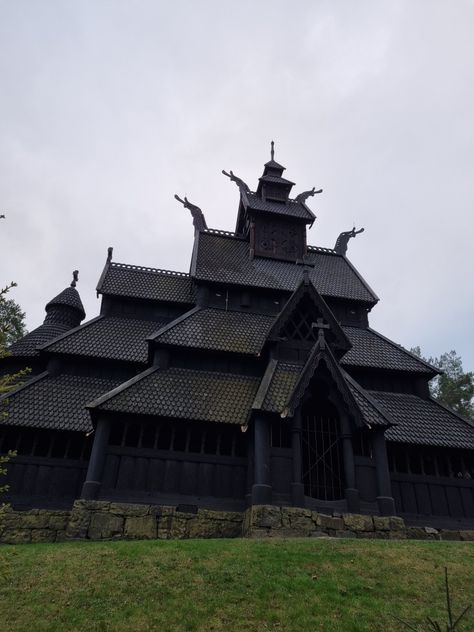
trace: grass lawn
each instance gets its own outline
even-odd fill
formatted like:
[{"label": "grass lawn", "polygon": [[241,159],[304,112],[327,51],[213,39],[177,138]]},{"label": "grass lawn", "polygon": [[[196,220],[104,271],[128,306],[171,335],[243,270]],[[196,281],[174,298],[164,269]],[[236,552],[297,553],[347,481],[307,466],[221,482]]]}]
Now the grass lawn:
[{"label": "grass lawn", "polygon": [[[428,615],[445,622],[444,593],[444,565],[448,566],[455,614],[474,601],[474,543],[450,542],[382,541],[297,539],[239,540],[140,541],[136,542],[75,543],[5,546],[0,548],[0,629],[4,631],[161,631],[302,631],[396,631],[405,629],[393,619],[392,614],[419,623]],[[459,631],[474,631],[474,615],[472,611]]]}]

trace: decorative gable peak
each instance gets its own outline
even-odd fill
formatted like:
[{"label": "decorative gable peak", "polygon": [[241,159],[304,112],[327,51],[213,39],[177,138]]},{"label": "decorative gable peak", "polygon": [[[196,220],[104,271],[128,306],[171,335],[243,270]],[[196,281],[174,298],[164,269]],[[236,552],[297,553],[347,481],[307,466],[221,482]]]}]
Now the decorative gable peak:
[{"label": "decorative gable peak", "polygon": [[269,334],[268,339],[286,346],[305,347],[309,348],[319,341],[321,348],[328,344],[337,355],[341,355],[351,348],[351,344],[333,314],[305,273],[302,282],[292,295],[277,318]]}]

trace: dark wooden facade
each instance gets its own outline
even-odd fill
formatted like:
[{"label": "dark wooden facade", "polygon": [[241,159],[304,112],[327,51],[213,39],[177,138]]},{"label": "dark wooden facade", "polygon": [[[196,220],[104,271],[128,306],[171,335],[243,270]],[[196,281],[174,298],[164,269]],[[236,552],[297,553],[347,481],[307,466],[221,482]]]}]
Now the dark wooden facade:
[{"label": "dark wooden facade", "polygon": [[316,218],[305,203],[315,189],[291,198],[292,183],[282,176],[284,168],[271,157],[254,193],[232,173],[241,194],[235,233],[208,229],[201,209],[184,200],[194,217],[195,241],[189,273],[179,273],[113,262],[110,249],[97,289],[102,296],[101,315],[80,325],[85,315],[75,283],[48,303],[45,323],[11,348],[12,356],[3,362],[2,372],[31,365],[34,375],[8,398],[8,418],[0,431],[0,452],[15,449],[18,454],[9,465],[10,499],[16,507],[69,506],[77,497],[243,509],[247,504],[276,503],[338,511],[398,513],[413,519],[474,520],[474,427],[430,398],[428,383],[437,370],[370,328],[368,315],[379,299],[344,255],[349,237],[340,239],[336,249],[307,246],[306,231]]}]

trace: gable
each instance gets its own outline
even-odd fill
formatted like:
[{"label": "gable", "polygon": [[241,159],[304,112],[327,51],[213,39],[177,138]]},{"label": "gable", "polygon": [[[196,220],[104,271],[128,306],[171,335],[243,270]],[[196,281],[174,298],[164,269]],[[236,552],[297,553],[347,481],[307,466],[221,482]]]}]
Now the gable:
[{"label": "gable", "polygon": [[317,341],[319,330],[324,329],[327,343],[336,350],[345,352],[350,348],[351,344],[330,309],[309,280],[305,278],[290,298],[277,318],[269,334],[269,340],[287,343],[306,343],[312,347]]}]

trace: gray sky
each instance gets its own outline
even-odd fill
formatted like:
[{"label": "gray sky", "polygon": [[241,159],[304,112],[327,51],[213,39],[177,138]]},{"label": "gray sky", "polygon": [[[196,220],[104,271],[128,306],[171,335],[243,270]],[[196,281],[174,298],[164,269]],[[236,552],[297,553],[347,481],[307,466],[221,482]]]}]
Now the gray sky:
[{"label": "gray sky", "polygon": [[233,2],[215,1],[0,0],[0,211],[8,214],[0,229],[1,281],[17,280],[19,286],[12,296],[26,309],[29,329],[43,322],[45,303],[70,283],[72,269],[80,269],[80,291],[89,319],[100,310],[94,291],[110,245],[114,245],[114,261],[188,271],[194,230],[189,214],[172,197],[185,194],[204,210],[209,227],[233,230],[239,191],[219,171],[232,169],[254,189],[268,155],[270,139],[276,142],[276,159],[287,167],[286,176],[297,183],[294,194],[313,186],[325,188],[310,204],[318,218],[308,236],[312,245],[333,246],[339,232],[364,225],[366,231],[350,243],[349,256],[381,299],[371,314],[371,326],[407,347],[420,345],[426,355],[436,355],[454,348],[462,355],[465,369],[474,369],[473,321],[474,81],[474,1],[464,0],[337,0]]}]

